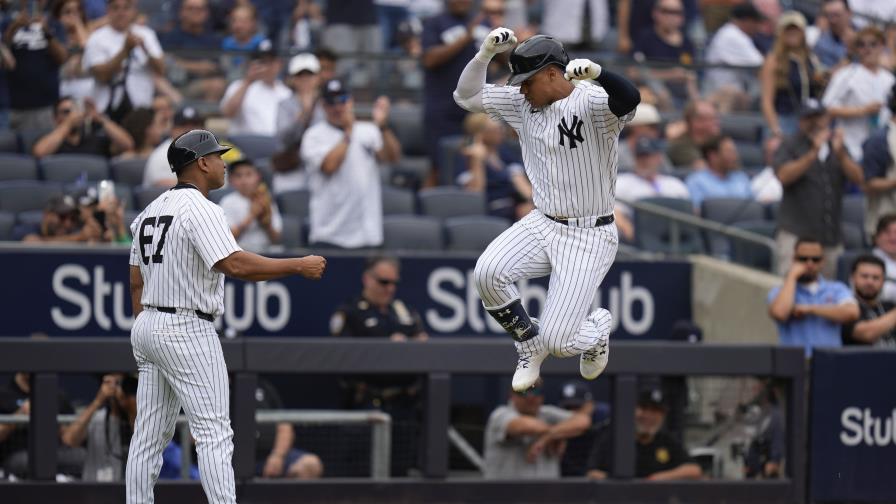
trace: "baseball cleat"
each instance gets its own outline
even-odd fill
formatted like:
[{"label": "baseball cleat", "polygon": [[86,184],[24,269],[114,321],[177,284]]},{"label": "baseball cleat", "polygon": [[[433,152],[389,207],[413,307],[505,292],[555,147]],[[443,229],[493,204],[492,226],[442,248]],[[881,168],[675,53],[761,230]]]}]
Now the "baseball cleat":
[{"label": "baseball cleat", "polygon": [[582,353],[580,357],[580,373],[582,377],[588,380],[594,380],[602,373],[608,363],[609,349],[608,338],[604,338],[599,340],[596,346]]},{"label": "baseball cleat", "polygon": [[[540,365],[549,354],[542,344],[540,338],[537,337],[523,342],[515,342],[519,357],[517,367],[512,380],[512,389],[518,392],[522,392],[532,387],[538,379],[540,375]],[[537,328],[538,324],[538,319],[532,318],[531,321]]]}]

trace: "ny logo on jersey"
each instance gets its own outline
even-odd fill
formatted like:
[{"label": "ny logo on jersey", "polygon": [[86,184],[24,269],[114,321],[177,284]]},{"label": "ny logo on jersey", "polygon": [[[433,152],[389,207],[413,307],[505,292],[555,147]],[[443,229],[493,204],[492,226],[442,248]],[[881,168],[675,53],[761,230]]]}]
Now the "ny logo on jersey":
[{"label": "ny logo on jersey", "polygon": [[562,118],[558,126],[560,133],[560,146],[565,146],[564,138],[568,139],[570,148],[573,149],[577,148],[577,142],[584,142],[584,138],[581,131],[583,124],[580,120],[577,115],[573,115],[572,124],[568,126],[565,118]]}]

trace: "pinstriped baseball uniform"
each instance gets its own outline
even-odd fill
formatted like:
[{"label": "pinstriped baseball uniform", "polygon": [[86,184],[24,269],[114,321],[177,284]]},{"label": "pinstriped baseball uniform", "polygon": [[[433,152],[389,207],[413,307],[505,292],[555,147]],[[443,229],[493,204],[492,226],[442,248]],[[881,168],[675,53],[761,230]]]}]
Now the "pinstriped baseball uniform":
[{"label": "pinstriped baseball uniform", "polygon": [[131,334],[134,355],[139,368],[138,411],[127,462],[126,483],[128,504],[154,503],[153,490],[162,462],[162,452],[174,433],[175,421],[182,406],[187,416],[191,432],[197,444],[201,482],[210,503],[235,503],[234,475],[231,463],[233,448],[229,414],[229,387],[226,367],[213,319],[224,312],[224,275],[212,269],[215,264],[240,249],[231,232],[222,209],[205,198],[199,190],[188,184],[179,184],[151,203],[130,226],[134,237],[129,263],[140,268],[144,284],[141,301],[144,309],[136,318]]},{"label": "pinstriped baseball uniform", "polygon": [[[618,156],[617,149],[619,133],[634,112],[619,118],[608,108],[608,96],[603,87],[581,80],[567,98],[557,101],[540,110],[533,110],[517,87],[486,85],[482,92],[482,106],[492,118],[505,121],[519,133],[525,169],[532,184],[535,210],[503,233],[488,246],[477,262],[475,274],[478,289],[486,309],[497,310],[520,298],[515,281],[551,274],[546,304],[540,318],[540,333],[537,337],[550,353],[565,357],[579,354],[595,346],[600,338],[607,338],[611,324],[610,313],[601,309],[591,312],[591,306],[600,283],[611,266],[617,251],[618,237],[615,225],[595,226],[598,218],[613,215]],[[572,219],[566,226],[545,216]],[[516,343],[526,349],[530,342]]]}]

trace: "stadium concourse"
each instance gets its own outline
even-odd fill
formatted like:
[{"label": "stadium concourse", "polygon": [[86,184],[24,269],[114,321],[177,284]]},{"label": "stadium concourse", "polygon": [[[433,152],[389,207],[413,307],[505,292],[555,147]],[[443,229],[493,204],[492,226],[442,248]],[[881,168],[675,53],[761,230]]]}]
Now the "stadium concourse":
[{"label": "stadium concourse", "polygon": [[[173,137],[206,128],[228,147],[225,187],[210,192],[241,248],[273,257],[324,255],[328,268],[319,284],[292,277],[255,284],[226,279],[222,315],[214,319],[229,370],[237,500],[243,502],[372,502],[896,502],[886,469],[894,466],[896,401],[877,382],[896,365],[896,126],[896,6],[892,0],[349,0],[155,1],[32,0],[0,3],[0,275],[7,287],[0,294],[0,498],[2,502],[121,502],[136,405],[136,365],[128,337],[134,321],[127,264],[133,242],[139,260],[162,261],[163,251],[131,224],[144,208],[178,183],[166,159]],[[611,356],[606,372],[593,382],[581,379],[575,359],[547,359],[538,385],[522,394],[511,390],[512,341],[482,307],[473,274],[476,260],[491,240],[540,206],[515,129],[486,113],[466,113],[452,96],[461,73],[493,27],[511,28],[520,42],[542,33],[560,41],[571,58],[587,58],[635,83],[642,99],[619,136],[614,215],[620,250],[592,303],[612,313]],[[182,417],[165,454],[157,496],[163,502],[201,502],[200,476],[194,438]],[[518,282],[524,307],[537,319],[548,297],[545,277]],[[511,74],[506,52],[489,63],[486,82],[503,85]],[[560,122],[552,150],[576,146],[575,126]]]}]

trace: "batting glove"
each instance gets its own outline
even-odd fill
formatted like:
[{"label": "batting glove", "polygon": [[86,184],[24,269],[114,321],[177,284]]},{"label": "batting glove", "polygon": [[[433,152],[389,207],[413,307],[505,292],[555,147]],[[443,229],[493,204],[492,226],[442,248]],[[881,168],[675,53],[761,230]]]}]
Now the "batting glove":
[{"label": "batting glove", "polygon": [[597,79],[602,70],[600,65],[587,59],[574,59],[569,62],[566,67],[564,77],[568,80],[572,80]]},{"label": "batting glove", "polygon": [[489,60],[495,55],[506,51],[513,47],[518,42],[513,31],[507,28],[499,27],[490,32],[483,42],[477,55],[477,57],[485,61]]}]

